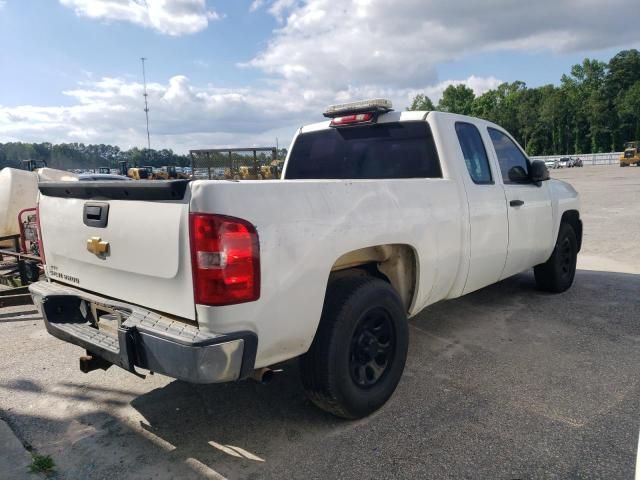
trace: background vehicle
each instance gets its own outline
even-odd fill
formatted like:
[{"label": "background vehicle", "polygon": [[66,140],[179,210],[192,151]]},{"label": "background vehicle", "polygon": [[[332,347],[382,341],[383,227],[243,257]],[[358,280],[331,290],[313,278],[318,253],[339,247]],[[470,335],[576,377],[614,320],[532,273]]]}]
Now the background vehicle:
[{"label": "background vehicle", "polygon": [[147,180],[151,179],[149,170],[145,167],[132,167],[127,169],[127,176],[134,180]]},{"label": "background vehicle", "polygon": [[568,168],[571,161],[571,158],[569,157],[563,157],[559,159],[557,168]]},{"label": "background vehicle", "polygon": [[550,179],[543,161],[532,162],[504,129],[484,120],[442,112],[394,111],[386,99],[333,106],[324,113],[328,120],[299,128],[284,166],[283,180],[265,181],[185,180],[82,185],[67,183],[41,184],[40,219],[49,280],[29,287],[51,334],[88,350],[81,363],[84,372],[114,364],[133,372],[143,368],[195,383],[213,383],[264,376],[270,366],[300,356],[302,382],[312,402],[341,418],[359,418],[381,407],[395,390],[404,370],[408,341],[407,319],[436,301],[458,297],[533,267],[538,288],[561,293],[572,285],[582,232],[577,194],[567,183]]},{"label": "background vehicle", "polygon": [[183,171],[179,171],[177,167],[173,166],[166,166],[154,171],[154,179],[164,180],[173,179],[185,179],[189,177],[182,172]]},{"label": "background vehicle", "polygon": [[546,159],[545,164],[548,169],[552,169],[559,168],[559,160],[555,159],[553,160],[547,160]]},{"label": "background vehicle", "polygon": [[46,168],[47,166],[46,161],[42,160],[34,160],[28,159],[30,160],[23,160],[22,163],[23,169],[29,171],[35,171],[42,168]]},{"label": "background vehicle", "polygon": [[629,166],[633,164],[640,167],[640,141],[634,141],[625,143],[625,148],[623,153],[620,158],[620,166],[622,167]]}]

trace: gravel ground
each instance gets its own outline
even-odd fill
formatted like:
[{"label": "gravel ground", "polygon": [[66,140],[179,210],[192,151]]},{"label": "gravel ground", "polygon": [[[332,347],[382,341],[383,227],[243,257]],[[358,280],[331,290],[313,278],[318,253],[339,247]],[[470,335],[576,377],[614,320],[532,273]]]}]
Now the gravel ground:
[{"label": "gravel ground", "polygon": [[369,418],[355,422],[340,421],[317,410],[305,400],[293,361],[268,386],[247,382],[197,387],[156,375],[143,381],[119,369],[82,374],[76,366],[81,349],[49,337],[33,307],[0,309],[0,414],[28,446],[55,459],[59,479],[159,478],[489,478],[493,479],[558,478],[633,478],[640,422],[640,389],[637,370],[640,359],[640,248],[640,168],[589,167],[553,171],[553,176],[571,181],[583,197],[584,243],[574,288],[562,295],[549,295],[535,291],[532,273],[520,275],[457,300],[433,305],[411,321],[410,355],[404,376],[390,404]]}]

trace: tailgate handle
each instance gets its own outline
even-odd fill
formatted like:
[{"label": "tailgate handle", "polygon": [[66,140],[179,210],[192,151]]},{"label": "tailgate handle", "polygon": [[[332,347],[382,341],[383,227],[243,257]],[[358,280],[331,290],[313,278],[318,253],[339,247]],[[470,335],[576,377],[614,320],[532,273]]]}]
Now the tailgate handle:
[{"label": "tailgate handle", "polygon": [[85,225],[98,228],[106,228],[108,221],[109,204],[105,202],[85,202],[83,210],[83,221]]}]

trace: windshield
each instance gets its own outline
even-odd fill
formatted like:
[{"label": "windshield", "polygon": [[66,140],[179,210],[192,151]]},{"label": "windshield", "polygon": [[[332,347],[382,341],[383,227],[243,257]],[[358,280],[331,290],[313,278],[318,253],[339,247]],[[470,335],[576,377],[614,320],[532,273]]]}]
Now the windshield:
[{"label": "windshield", "polygon": [[289,158],[285,179],[362,179],[405,178],[436,178],[442,176],[439,160],[429,125],[424,122],[397,122],[353,127],[335,128],[301,134],[296,139]]}]

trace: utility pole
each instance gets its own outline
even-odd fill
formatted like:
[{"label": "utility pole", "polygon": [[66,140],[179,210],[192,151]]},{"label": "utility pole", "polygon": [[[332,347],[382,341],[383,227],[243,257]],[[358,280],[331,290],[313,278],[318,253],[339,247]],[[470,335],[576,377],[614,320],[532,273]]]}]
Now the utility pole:
[{"label": "utility pole", "polygon": [[143,75],[144,93],[143,93],[145,108],[144,108],[146,119],[146,127],[148,144],[147,157],[148,161],[151,153],[150,141],[149,124],[149,117],[148,112],[149,112],[147,95],[146,78],[145,64],[146,58],[141,56],[142,69]]}]

